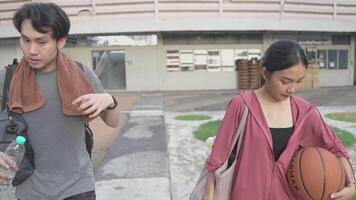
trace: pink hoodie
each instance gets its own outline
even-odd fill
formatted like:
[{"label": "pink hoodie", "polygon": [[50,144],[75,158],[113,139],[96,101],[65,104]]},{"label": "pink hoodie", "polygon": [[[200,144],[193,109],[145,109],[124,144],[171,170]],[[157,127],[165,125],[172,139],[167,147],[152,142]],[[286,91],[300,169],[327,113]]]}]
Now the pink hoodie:
[{"label": "pink hoodie", "polygon": [[230,101],[224,118],[218,132],[211,155],[208,159],[206,165],[208,171],[212,172],[219,168],[227,158],[231,143],[245,106],[249,107],[249,113],[245,130],[244,140],[242,144],[235,171],[231,200],[294,200],[298,199],[293,193],[288,184],[286,176],[288,165],[295,151],[302,147],[317,146],[327,149],[332,152],[337,156],[343,156],[348,158],[347,151],[331,129],[328,127],[315,107],[300,97],[294,96],[291,97],[291,103],[294,126],[293,133],[285,149],[277,161],[275,161],[273,152],[272,139],[266,120],[262,112],[260,105],[254,92],[250,91],[237,95]]}]

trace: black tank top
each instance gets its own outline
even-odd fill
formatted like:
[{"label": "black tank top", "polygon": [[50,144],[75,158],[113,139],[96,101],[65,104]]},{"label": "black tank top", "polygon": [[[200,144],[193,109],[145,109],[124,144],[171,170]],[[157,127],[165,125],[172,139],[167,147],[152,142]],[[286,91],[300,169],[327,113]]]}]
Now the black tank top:
[{"label": "black tank top", "polygon": [[293,131],[293,127],[288,127],[290,128],[270,128],[273,144],[273,148],[275,159],[275,161],[277,161],[287,145],[288,142],[290,137],[291,136]]}]

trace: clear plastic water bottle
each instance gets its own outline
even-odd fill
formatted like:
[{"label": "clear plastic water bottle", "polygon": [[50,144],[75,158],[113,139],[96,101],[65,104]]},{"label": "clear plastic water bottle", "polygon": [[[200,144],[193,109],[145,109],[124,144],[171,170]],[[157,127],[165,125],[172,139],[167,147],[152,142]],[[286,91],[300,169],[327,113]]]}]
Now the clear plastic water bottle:
[{"label": "clear plastic water bottle", "polygon": [[[15,140],[7,146],[6,150],[4,152],[7,156],[15,162],[18,167],[19,167],[24,155],[25,151],[25,145],[26,139],[22,136],[17,136]],[[0,171],[5,174],[6,174],[11,178],[4,183],[0,184],[0,192],[2,192],[8,188],[11,184],[14,177],[16,173],[16,171],[10,167],[11,168],[7,169],[4,167],[0,166]]]}]

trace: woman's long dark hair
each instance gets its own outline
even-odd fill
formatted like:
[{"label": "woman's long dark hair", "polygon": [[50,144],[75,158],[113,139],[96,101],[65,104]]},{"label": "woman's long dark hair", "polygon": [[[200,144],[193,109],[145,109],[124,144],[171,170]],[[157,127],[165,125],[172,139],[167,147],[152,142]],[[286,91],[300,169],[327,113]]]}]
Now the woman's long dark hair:
[{"label": "woman's long dark hair", "polygon": [[280,71],[285,69],[290,68],[300,63],[302,63],[307,69],[308,65],[308,62],[304,51],[300,45],[295,41],[289,40],[281,40],[276,42],[275,42],[269,46],[264,55],[261,61],[261,67],[265,67],[266,68],[268,72],[272,73],[276,71]]}]

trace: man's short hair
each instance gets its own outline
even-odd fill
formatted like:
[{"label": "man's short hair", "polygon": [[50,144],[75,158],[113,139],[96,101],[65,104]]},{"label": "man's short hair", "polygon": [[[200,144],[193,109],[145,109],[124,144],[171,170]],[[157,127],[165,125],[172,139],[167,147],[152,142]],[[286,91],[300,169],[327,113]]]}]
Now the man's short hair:
[{"label": "man's short hair", "polygon": [[58,40],[67,36],[69,32],[70,26],[70,21],[66,13],[57,5],[53,3],[29,3],[23,5],[15,14],[13,19],[13,23],[16,29],[21,33],[21,28],[22,22],[26,19],[30,20],[35,30],[41,33],[46,33],[52,30],[52,37]]}]

